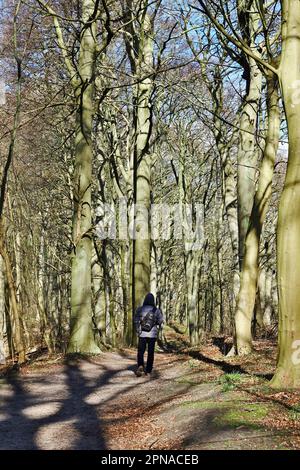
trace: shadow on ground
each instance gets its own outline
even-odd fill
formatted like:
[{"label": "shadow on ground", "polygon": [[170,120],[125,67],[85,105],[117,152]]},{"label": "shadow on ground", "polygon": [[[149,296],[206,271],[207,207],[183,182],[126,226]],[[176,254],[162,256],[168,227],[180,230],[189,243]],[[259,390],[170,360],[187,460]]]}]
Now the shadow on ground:
[{"label": "shadow on ground", "polygon": [[103,409],[110,401],[115,399],[120,393],[128,392],[132,387],[138,387],[140,383],[128,383],[128,378],[120,384],[114,382],[125,372],[131,378],[135,379],[134,372],[134,364],[131,358],[127,358],[127,362],[117,364],[113,363],[111,368],[109,363],[103,364],[92,359],[74,358],[66,358],[64,365],[56,371],[48,373],[40,372],[31,372],[28,376],[15,373],[9,374],[4,378],[0,379],[0,432],[1,436],[0,449],[88,449],[102,450],[106,449],[104,425],[101,418]]}]

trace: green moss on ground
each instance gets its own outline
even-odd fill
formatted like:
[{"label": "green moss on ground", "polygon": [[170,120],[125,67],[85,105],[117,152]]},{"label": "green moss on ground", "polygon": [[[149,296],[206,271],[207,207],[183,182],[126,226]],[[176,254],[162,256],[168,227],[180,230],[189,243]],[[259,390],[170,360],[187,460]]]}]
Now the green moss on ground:
[{"label": "green moss on ground", "polygon": [[289,416],[292,421],[299,421],[300,419],[300,404],[296,405],[294,405],[289,412]]},{"label": "green moss on ground", "polygon": [[213,419],[213,423],[219,427],[237,427],[242,426],[258,428],[262,426],[262,421],[268,414],[272,407],[268,404],[262,403],[246,404],[244,399],[239,400],[209,401],[195,401],[182,403],[181,407],[202,410],[216,410],[217,416]]},{"label": "green moss on ground", "polygon": [[262,424],[262,420],[266,417],[270,410],[269,406],[263,403],[251,404],[243,406],[236,406],[227,410],[222,414],[218,416],[213,420],[216,425],[223,427],[227,426],[237,428],[235,427],[245,426],[253,428],[260,428]]},{"label": "green moss on ground", "polygon": [[190,401],[182,403],[181,406],[184,407],[194,409],[201,409],[201,410],[218,408],[222,408],[230,406],[230,404],[234,405],[234,403],[232,402],[222,401],[218,402],[212,401],[203,401],[199,400],[201,401]]},{"label": "green moss on ground", "polygon": [[192,386],[196,386],[200,384],[201,382],[193,380],[192,378],[186,377],[181,377],[175,380],[175,382],[179,384],[184,384]]}]

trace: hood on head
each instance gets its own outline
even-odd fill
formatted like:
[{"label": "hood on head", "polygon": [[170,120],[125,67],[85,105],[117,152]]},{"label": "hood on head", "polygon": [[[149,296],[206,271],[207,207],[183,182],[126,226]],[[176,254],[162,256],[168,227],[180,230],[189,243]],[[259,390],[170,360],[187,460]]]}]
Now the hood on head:
[{"label": "hood on head", "polygon": [[155,299],[153,294],[152,293],[148,293],[145,298],[143,304],[143,306],[149,305],[154,307],[156,306],[155,303]]}]

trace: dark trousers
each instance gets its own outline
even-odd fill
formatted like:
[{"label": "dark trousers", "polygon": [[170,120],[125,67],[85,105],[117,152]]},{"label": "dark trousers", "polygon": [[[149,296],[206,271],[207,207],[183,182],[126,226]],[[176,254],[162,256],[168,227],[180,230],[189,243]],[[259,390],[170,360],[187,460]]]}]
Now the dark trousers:
[{"label": "dark trousers", "polygon": [[152,371],[154,359],[154,353],[156,338],[145,338],[141,337],[139,338],[138,349],[138,354],[137,358],[138,362],[138,367],[141,366],[145,367],[144,366],[144,356],[146,349],[147,344],[148,346],[147,359],[147,363],[145,371],[147,373],[151,373]]}]

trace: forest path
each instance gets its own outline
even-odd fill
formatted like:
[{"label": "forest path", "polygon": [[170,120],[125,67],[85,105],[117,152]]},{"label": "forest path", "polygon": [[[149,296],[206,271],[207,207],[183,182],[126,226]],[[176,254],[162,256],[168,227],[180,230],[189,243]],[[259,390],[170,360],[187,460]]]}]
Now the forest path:
[{"label": "forest path", "polygon": [[231,426],[225,418],[230,411],[243,408],[245,414],[259,411],[251,399],[228,393],[224,395],[218,382],[201,382],[201,374],[193,378],[191,359],[187,356],[161,353],[156,353],[154,377],[136,377],[134,373],[135,367],[135,353],[129,350],[119,352],[110,352],[94,358],[69,361],[64,364],[58,363],[24,368],[20,373],[0,379],[0,449],[207,449],[271,449],[280,447],[282,440],[262,427],[254,427],[242,422]]}]

